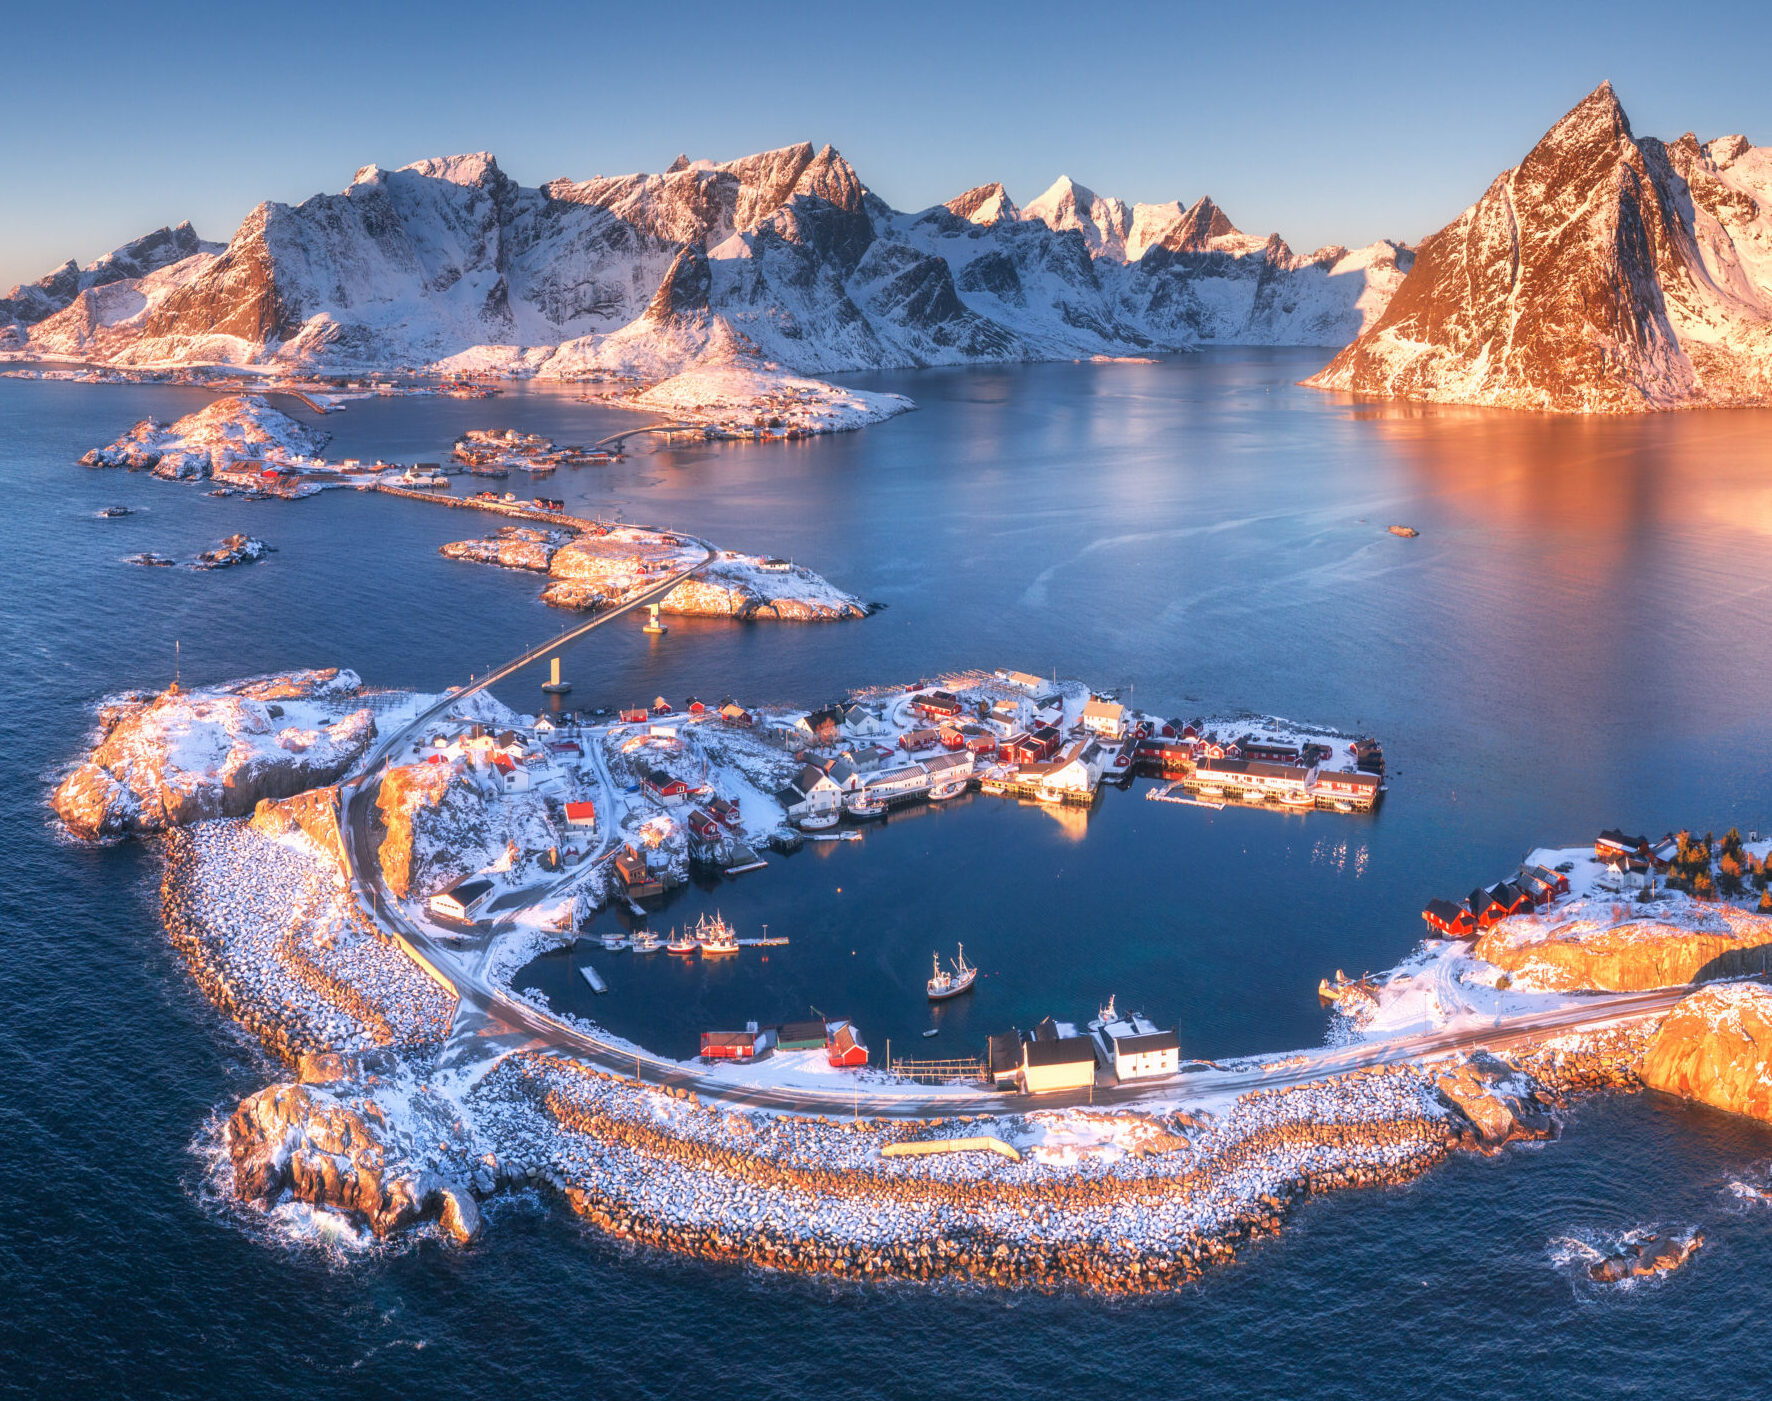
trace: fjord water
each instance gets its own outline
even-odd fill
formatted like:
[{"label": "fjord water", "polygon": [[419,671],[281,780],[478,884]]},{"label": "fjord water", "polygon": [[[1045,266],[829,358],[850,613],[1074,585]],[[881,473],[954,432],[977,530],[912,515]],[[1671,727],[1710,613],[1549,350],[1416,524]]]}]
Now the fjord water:
[{"label": "fjord water", "polygon": [[[911,394],[921,410],[865,432],[796,444],[665,447],[554,480],[571,509],[690,528],[733,547],[789,555],[887,609],[865,622],[824,627],[677,620],[662,642],[614,627],[567,654],[576,705],[724,694],[810,704],[856,687],[1003,664],[1129,688],[1139,706],[1182,715],[1242,706],[1380,735],[1392,767],[1388,804],[1372,819],[1175,808],[1112,792],[1085,822],[977,797],[677,901],[666,921],[716,906],[795,942],[703,978],[609,962],[608,1022],[670,1051],[707,1019],[850,1010],[877,1045],[930,1024],[918,987],[930,950],[962,940],[991,975],[941,1022],[946,1055],[1011,1020],[1085,1014],[1110,991],[1180,1029],[1190,1052],[1221,1055],[1307,1044],[1323,1036],[1317,977],[1392,963],[1417,939],[1422,900],[1503,875],[1531,844],[1583,840],[1601,825],[1771,828],[1766,680],[1772,646],[1772,415],[1744,412],[1593,421],[1348,403],[1294,387],[1321,359],[1308,352],[1220,351],[1154,365],[1069,365],[870,376],[856,383]],[[106,690],[165,684],[178,640],[186,681],[337,662],[378,684],[441,687],[558,628],[532,577],[443,561],[434,548],[479,526],[465,513],[354,493],[258,505],[72,463],[141,416],[186,413],[208,397],[175,390],[0,381],[5,566],[0,987],[0,1267],[12,1289],[0,1319],[0,1388],[25,1393],[625,1395],[1081,1393],[1297,1396],[1542,1395],[1611,1375],[1667,1396],[1741,1396],[1765,1390],[1751,1328],[1772,1304],[1772,1211],[1736,1206],[1728,1182],[1766,1176],[1772,1130],[1649,1095],[1587,1103],[1555,1144],[1454,1160],[1405,1189],[1329,1196],[1303,1208],[1285,1234],[1189,1290],[1134,1304],[950,1289],[854,1289],[625,1251],[541,1199],[495,1204],[484,1242],[462,1252],[428,1241],[360,1253],[296,1244],[209,1200],[202,1155],[208,1119],[275,1072],[197,993],[158,927],[152,846],[82,850],[57,841],[42,801]],[[462,427],[512,424],[582,441],[633,419],[535,388],[487,401],[364,402],[325,420],[336,455],[440,456]],[[1652,1225],[1705,1231],[1695,1264],[1663,1284],[1600,1297],[1558,1265],[1569,1241]],[[185,556],[238,529],[278,547],[266,562],[212,576],[122,564],[144,548]],[[528,709],[538,697],[523,677],[501,694]]]}]

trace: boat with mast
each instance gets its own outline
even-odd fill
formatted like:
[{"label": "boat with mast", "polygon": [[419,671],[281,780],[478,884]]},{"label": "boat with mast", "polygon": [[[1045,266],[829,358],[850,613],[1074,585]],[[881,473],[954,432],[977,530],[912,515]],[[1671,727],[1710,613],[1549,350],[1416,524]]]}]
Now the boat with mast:
[{"label": "boat with mast", "polygon": [[694,956],[698,951],[699,947],[689,929],[685,928],[680,935],[674,927],[665,946],[667,953],[680,956]]},{"label": "boat with mast", "polygon": [[654,932],[644,927],[634,932],[630,940],[630,950],[636,953],[653,953],[663,946],[660,937]]},{"label": "boat with mast", "polygon": [[693,934],[694,939],[704,956],[714,956],[738,953],[739,947],[735,931],[717,912],[711,922],[705,914],[699,918]]},{"label": "boat with mast", "polygon": [[950,998],[970,990],[976,979],[978,970],[965,961],[962,943],[958,948],[957,956],[950,971],[942,968],[938,952],[934,955],[932,975],[926,984],[928,998],[933,1001]]}]

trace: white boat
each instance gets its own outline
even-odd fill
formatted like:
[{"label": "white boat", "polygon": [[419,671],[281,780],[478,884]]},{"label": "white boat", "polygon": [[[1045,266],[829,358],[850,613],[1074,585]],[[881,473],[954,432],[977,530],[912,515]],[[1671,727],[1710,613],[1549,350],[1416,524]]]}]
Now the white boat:
[{"label": "white boat", "polygon": [[951,972],[942,968],[938,954],[934,955],[932,976],[926,983],[929,1000],[942,1000],[956,996],[969,990],[975,982],[978,970],[967,964],[963,953],[963,945],[959,945],[957,957]]},{"label": "white boat", "polygon": [[931,788],[927,795],[930,801],[944,801],[960,795],[965,792],[969,782],[967,778],[956,778],[942,781]]},{"label": "white boat", "polygon": [[1316,804],[1315,796],[1306,792],[1287,792],[1281,796],[1280,801],[1285,805],[1298,808],[1314,808]]},{"label": "white boat", "polygon": [[850,819],[859,821],[870,820],[885,817],[886,805],[881,801],[858,798],[847,806],[846,811]]},{"label": "white boat", "polygon": [[798,826],[805,831],[823,831],[836,826],[839,820],[838,814],[834,812],[805,815],[799,819]]},{"label": "white boat", "polygon": [[610,932],[601,935],[601,942],[604,949],[611,951],[620,951],[627,948],[629,942],[627,937],[618,932]]},{"label": "white boat", "polygon": [[693,934],[694,939],[704,956],[715,956],[738,953],[739,948],[735,931],[718,913],[711,922],[704,914],[698,921]]},{"label": "white boat", "polygon": [[634,953],[650,953],[658,951],[662,946],[662,942],[657,934],[647,929],[640,929],[633,934],[629,946]]},{"label": "white boat", "polygon": [[668,953],[681,956],[694,956],[700,947],[687,927],[680,935],[674,929],[664,947]]}]

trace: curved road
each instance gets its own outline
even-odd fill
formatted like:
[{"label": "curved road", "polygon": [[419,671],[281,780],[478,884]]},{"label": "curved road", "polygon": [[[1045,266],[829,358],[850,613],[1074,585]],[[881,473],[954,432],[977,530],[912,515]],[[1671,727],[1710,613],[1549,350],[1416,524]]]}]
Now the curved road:
[{"label": "curved road", "polygon": [[[1029,1101],[979,1086],[919,1087],[918,1091],[862,1092],[859,1086],[822,1088],[744,1083],[713,1075],[600,1036],[554,1018],[488,982],[475,961],[407,919],[384,886],[371,832],[371,815],[384,764],[417,730],[467,697],[484,690],[573,641],[658,598],[708,564],[718,552],[704,540],[661,531],[705,551],[701,560],[676,572],[616,608],[566,632],[438,700],[373,748],[360,774],[341,783],[341,820],[350,881],[364,914],[455,990],[460,1003],[529,1038],[532,1044],[614,1073],[633,1075],[729,1105],[807,1112],[855,1112],[891,1118],[1012,1110]],[[1196,1071],[1171,1080],[1040,1097],[1040,1106],[1056,1108],[1082,1104],[1125,1105],[1178,1098],[1178,1092],[1197,1091],[1199,1098],[1298,1085],[1356,1070],[1480,1049],[1503,1049],[1548,1036],[1638,1020],[1668,1010],[1691,990],[1681,987],[1645,993],[1594,994],[1573,1005],[1491,1022],[1486,1019],[1432,1033],[1294,1053],[1281,1060]]]}]

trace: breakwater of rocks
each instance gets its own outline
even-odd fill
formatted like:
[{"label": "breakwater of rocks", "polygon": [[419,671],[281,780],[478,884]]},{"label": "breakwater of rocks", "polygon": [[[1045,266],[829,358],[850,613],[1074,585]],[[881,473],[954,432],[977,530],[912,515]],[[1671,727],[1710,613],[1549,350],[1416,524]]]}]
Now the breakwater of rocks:
[{"label": "breakwater of rocks", "polygon": [[[961,1121],[831,1120],[726,1113],[564,1061],[527,1054],[509,1059],[489,1078],[476,1119],[482,1131],[560,1190],[576,1212],[611,1235],[668,1250],[855,1279],[957,1279],[1125,1294],[1171,1287],[1233,1257],[1246,1242],[1277,1233],[1288,1211],[1316,1192],[1407,1183],[1463,1142],[1462,1122],[1439,1102],[1426,1075],[1410,1068],[1370,1071],[1308,1086],[1246,1095],[1220,1116],[1057,1111]],[[982,1122],[1025,1149],[1019,1164],[990,1153],[885,1159],[879,1149],[911,1138],[978,1134]],[[1037,1140],[1049,1129],[1078,1130],[1100,1150],[1043,1157]]]},{"label": "breakwater of rocks", "polygon": [[246,1027],[277,1057],[293,1066],[303,1055],[388,1048],[424,1056],[441,1045],[453,1017],[454,1001],[395,945],[385,941],[358,915],[336,865],[300,840],[274,840],[241,821],[223,820],[173,830],[165,839],[166,867],[162,882],[162,922],[204,991],[225,1013]]}]

